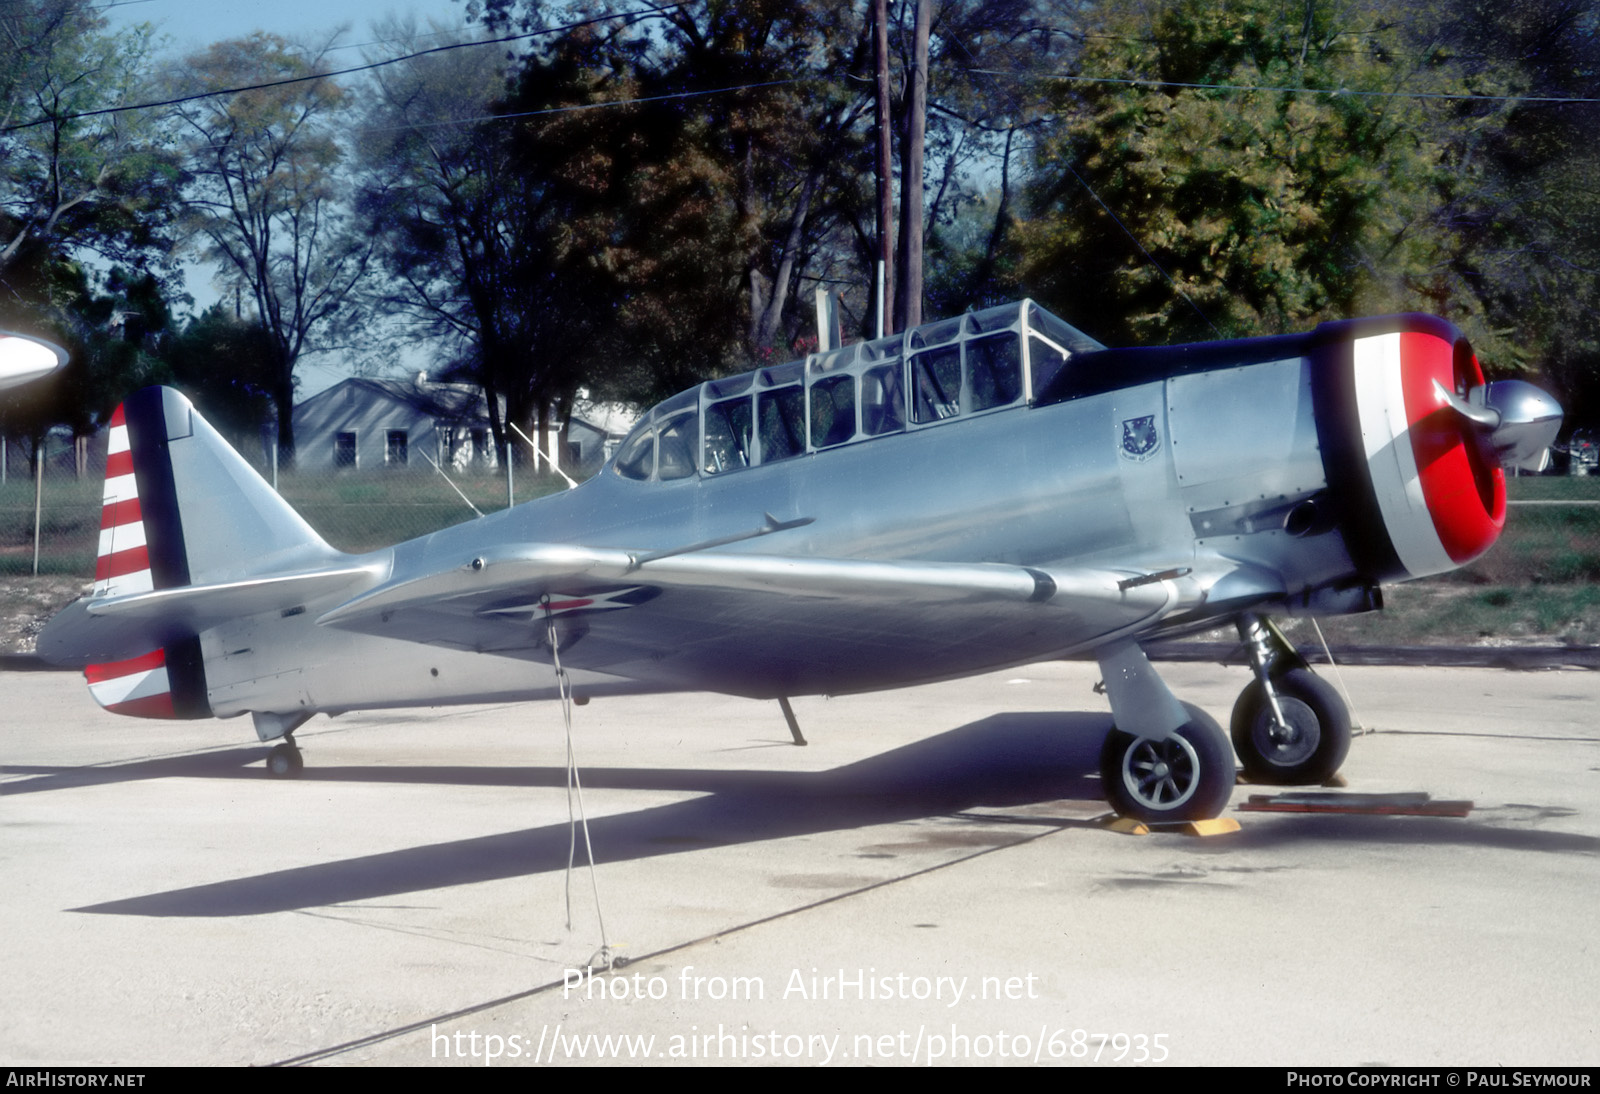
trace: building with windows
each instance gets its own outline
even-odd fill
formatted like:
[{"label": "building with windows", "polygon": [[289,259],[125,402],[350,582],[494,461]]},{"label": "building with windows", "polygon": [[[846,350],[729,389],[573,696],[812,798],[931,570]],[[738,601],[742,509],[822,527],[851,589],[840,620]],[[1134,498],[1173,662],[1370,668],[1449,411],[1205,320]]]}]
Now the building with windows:
[{"label": "building with windows", "polygon": [[[428,471],[430,458],[449,472],[496,468],[498,461],[483,391],[472,384],[431,382],[424,373],[408,380],[349,378],[299,403],[294,410],[297,466],[302,470],[345,470],[356,472],[418,468]],[[613,447],[631,421],[610,430],[575,415],[570,423],[567,447],[560,462],[565,470],[594,467],[604,458],[608,440]]]},{"label": "building with windows", "polygon": [[428,470],[426,455],[452,471],[494,467],[496,459],[485,401],[479,388],[465,384],[433,383],[421,375],[409,381],[349,378],[299,403],[293,411],[297,466],[303,470],[398,470],[414,466]]}]

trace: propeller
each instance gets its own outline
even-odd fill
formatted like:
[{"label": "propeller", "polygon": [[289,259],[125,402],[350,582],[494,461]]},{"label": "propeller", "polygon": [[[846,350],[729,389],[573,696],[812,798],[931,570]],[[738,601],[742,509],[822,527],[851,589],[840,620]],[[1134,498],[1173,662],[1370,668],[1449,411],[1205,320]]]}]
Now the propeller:
[{"label": "propeller", "polygon": [[1497,381],[1472,388],[1464,398],[1435,379],[1435,391],[1442,401],[1472,425],[1480,442],[1486,446],[1488,454],[1504,467],[1535,471],[1542,469],[1548,448],[1554,441],[1562,420],[1562,408],[1551,396],[1531,383],[1519,380]]}]

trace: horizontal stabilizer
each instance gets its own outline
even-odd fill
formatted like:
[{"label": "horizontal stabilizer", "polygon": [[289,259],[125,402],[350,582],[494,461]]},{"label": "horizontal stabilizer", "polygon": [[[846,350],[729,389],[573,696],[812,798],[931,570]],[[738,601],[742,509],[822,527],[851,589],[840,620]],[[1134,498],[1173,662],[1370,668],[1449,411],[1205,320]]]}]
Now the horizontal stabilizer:
[{"label": "horizontal stabilizer", "polygon": [[288,611],[376,576],[373,570],[365,567],[347,567],[304,573],[268,576],[223,583],[186,586],[124,596],[80,600],[51,620],[37,640],[38,654],[48,663],[64,667],[82,667],[96,662],[121,660],[198,634],[202,631],[237,618],[273,611]]}]

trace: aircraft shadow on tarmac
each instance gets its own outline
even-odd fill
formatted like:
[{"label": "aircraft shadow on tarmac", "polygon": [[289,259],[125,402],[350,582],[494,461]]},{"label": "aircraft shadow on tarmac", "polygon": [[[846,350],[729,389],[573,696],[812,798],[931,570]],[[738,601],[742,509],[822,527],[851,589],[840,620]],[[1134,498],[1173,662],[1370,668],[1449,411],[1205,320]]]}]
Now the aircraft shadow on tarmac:
[{"label": "aircraft shadow on tarmac", "polygon": [[[1104,715],[1048,713],[999,714],[862,761],[824,772],[786,773],[717,770],[581,768],[585,789],[634,789],[694,792],[704,797],[591,820],[589,826],[599,863],[617,862],[685,851],[947,815],[978,805],[1005,806],[1063,798],[1100,799],[1096,756],[1108,723]],[[215,917],[260,914],[336,904],[565,869],[570,831],[564,823],[421,846],[71,909],[106,914]],[[307,769],[306,776],[319,779],[565,787],[564,767],[485,769],[423,767],[398,769],[342,768]],[[231,751],[176,760],[184,775],[199,773],[190,761],[206,758],[221,768],[235,764]],[[1019,830],[1014,839],[1001,834],[986,842],[998,846],[1028,837]]]},{"label": "aircraft shadow on tarmac", "polygon": [[[824,772],[795,773],[685,769],[583,768],[585,788],[694,792],[703,797],[595,819],[589,823],[598,861],[604,863],[949,815],[977,806],[1002,807],[1064,798],[1098,800],[1097,755],[1106,724],[1104,715],[1048,713],[998,714],[865,760]],[[569,849],[568,825],[556,824],[339,860],[71,909],[88,913],[152,916],[229,917],[320,907],[564,869]],[[1572,833],[1436,818],[1286,815],[1251,819],[1244,831],[1222,840],[1186,841],[1185,847],[1199,856],[1330,841],[1474,846],[1545,853],[1600,854],[1600,839]],[[564,788],[565,768],[348,767],[307,770],[307,776],[326,781],[354,780]],[[124,766],[160,765],[172,776],[212,774],[237,767],[239,749]],[[999,847],[1028,838],[1025,829],[1013,838],[987,832],[980,843]]]}]

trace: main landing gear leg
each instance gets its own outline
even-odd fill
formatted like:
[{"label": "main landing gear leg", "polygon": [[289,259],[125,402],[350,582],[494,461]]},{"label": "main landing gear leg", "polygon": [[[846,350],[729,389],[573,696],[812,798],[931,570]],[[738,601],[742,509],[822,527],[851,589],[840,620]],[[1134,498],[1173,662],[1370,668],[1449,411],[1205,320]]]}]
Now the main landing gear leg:
[{"label": "main landing gear leg", "polygon": [[1128,643],[1104,651],[1099,660],[1115,723],[1102,748],[1100,769],[1107,800],[1120,815],[1156,823],[1215,819],[1226,808],[1235,780],[1235,768],[1226,737],[1215,721],[1200,708],[1178,702],[1136,644]]},{"label": "main landing gear leg", "polygon": [[1272,622],[1254,613],[1242,613],[1237,621],[1240,637],[1248,652],[1256,678],[1238,698],[1231,719],[1232,742],[1248,779],[1255,782],[1280,785],[1323,784],[1337,772],[1348,752],[1351,736],[1350,712],[1334,688],[1317,676]]}]

